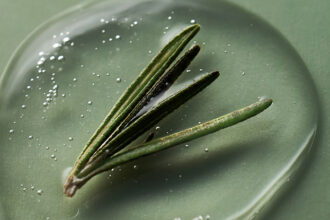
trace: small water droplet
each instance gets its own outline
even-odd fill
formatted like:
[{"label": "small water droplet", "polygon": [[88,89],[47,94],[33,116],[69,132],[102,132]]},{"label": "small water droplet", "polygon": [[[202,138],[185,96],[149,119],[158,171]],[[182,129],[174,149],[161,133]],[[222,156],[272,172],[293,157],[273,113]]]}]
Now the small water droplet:
[{"label": "small water droplet", "polygon": [[13,128],[12,130],[11,128],[9,131],[10,134],[13,134],[14,132]]},{"label": "small water droplet", "polygon": [[116,39],[120,39],[122,37],[120,35],[116,35],[115,38]]},{"label": "small water droplet", "polygon": [[30,187],[32,191],[33,190],[36,188],[33,186]]},{"label": "small water droplet", "polygon": [[73,78],[73,82],[76,82],[77,80],[77,78]]},{"label": "small water droplet", "polygon": [[119,78],[116,78],[116,82],[118,83],[121,82],[121,78],[117,77]]},{"label": "small water droplet", "polygon": [[241,74],[243,77],[245,74],[244,70]]},{"label": "small water droplet", "polygon": [[206,220],[210,220],[211,219],[210,215],[206,215],[205,218]]},{"label": "small water droplet", "polygon": [[69,137],[68,139],[69,141],[73,141],[73,137]]},{"label": "small water droplet", "polygon": [[82,118],[84,118],[84,115],[82,114],[79,116]]},{"label": "small water droplet", "polygon": [[195,24],[196,21],[193,19],[191,19],[190,22],[191,24]]},{"label": "small water droplet", "polygon": [[133,169],[137,169],[139,167],[137,165],[133,165]]},{"label": "small water droplet", "polygon": [[71,39],[68,37],[64,37],[62,41],[65,43],[69,41]]},{"label": "small water droplet", "polygon": [[92,105],[93,102],[92,101],[88,101],[87,103],[88,105]]},{"label": "small water droplet", "polygon": [[207,152],[210,150],[207,148],[205,148],[204,151]]},{"label": "small water droplet", "polygon": [[52,154],[50,157],[53,159],[56,157],[55,154]]},{"label": "small water droplet", "polygon": [[43,191],[44,190],[38,189],[37,192],[38,195],[42,195]]},{"label": "small water droplet", "polygon": [[30,135],[29,134],[28,139],[32,140],[30,139],[33,139],[33,137],[34,136]]},{"label": "small water droplet", "polygon": [[58,56],[57,60],[60,61],[64,60],[64,56],[63,55],[59,55],[61,56]]},{"label": "small water droplet", "polygon": [[172,16],[168,16],[168,20],[171,20],[172,18]]},{"label": "small water droplet", "polygon": [[60,43],[55,43],[51,46],[54,48],[58,48],[62,46]]}]

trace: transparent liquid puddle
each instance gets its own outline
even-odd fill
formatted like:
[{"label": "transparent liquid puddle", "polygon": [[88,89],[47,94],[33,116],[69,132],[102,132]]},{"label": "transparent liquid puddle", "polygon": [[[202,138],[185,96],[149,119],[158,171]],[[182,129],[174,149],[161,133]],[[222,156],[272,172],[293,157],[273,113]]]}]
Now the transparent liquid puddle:
[{"label": "transparent liquid puddle", "polygon": [[[60,16],[37,30],[22,44],[13,57],[1,81],[0,96],[0,147],[1,199],[0,210],[4,218],[15,219],[138,219],[192,219],[200,217],[214,219],[245,219],[244,210],[254,210],[252,216],[259,212],[259,202],[268,205],[268,198],[280,191],[286,177],[290,178],[302,163],[296,158],[306,158],[316,129],[318,106],[316,93],[308,71],[299,56],[279,33],[259,18],[230,3],[215,1],[203,2],[198,0],[177,3],[173,1],[109,3],[103,2],[83,7],[69,14]],[[78,192],[74,199],[63,198],[62,177],[64,170],[71,166],[88,139],[122,92],[166,42],[183,28],[192,23],[201,23],[201,31],[194,40],[203,48],[196,60],[168,93],[172,92],[205,72],[220,70],[222,75],[216,82],[159,124],[158,135],[165,135],[213,118],[249,104],[264,96],[274,98],[274,105],[259,116],[239,125],[191,142],[153,156],[147,157],[116,169],[94,179]]]}]

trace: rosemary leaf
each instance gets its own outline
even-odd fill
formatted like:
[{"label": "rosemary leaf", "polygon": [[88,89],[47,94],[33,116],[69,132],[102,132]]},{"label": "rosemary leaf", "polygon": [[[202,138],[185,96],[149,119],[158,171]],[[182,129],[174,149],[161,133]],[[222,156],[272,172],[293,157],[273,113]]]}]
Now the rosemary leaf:
[{"label": "rosemary leaf", "polygon": [[195,34],[199,31],[200,27],[199,25],[192,25],[184,30],[166,45],[145,69],[141,72],[136,80],[130,85],[119,99],[105,119],[87,144],[83,151],[78,158],[78,159],[72,172],[73,175],[79,172],[88,161],[90,157],[107,138],[119,124],[123,118],[127,116],[137,103],[153,85],[175,59]]},{"label": "rosemary leaf", "polygon": [[150,111],[143,115],[135,121],[128,127],[121,132],[108,143],[103,143],[106,145],[101,148],[101,151],[96,154],[92,164],[88,164],[81,172],[78,176],[85,175],[96,166],[97,166],[98,162],[102,160],[107,156],[112,155],[122,149],[156,124],[162,119],[172,112],[180,106],[190,99],[209,85],[219,76],[219,72],[212,72],[214,73],[207,74],[188,86],[164,100],[153,108]]},{"label": "rosemary leaf", "polygon": [[167,136],[152,140],[152,141],[133,147],[129,150],[122,152],[114,157],[107,159],[102,166],[94,171],[97,173],[108,170],[115,166],[128,162],[137,158],[161,151],[173,146],[198,138],[231,126],[248,119],[260,113],[266,109],[274,102],[270,99],[265,99],[252,104],[248,106],[238,110],[232,112],[212,120],[205,122],[201,124]]},{"label": "rosemary leaf", "polygon": [[[173,66],[173,67],[160,77],[155,83],[152,88],[148,91],[131,111],[128,115],[121,123],[116,129],[104,142],[97,150],[90,159],[92,162],[101,150],[102,152],[105,145],[106,146],[121,130],[129,125],[138,118],[145,113],[149,109],[144,109],[143,107],[147,105],[151,98],[160,98],[160,93],[164,93],[174,82],[182,73],[189,65],[196,56],[200,50],[200,47],[197,45],[195,45],[184,54]],[[154,103],[157,100],[153,100]]]},{"label": "rosemary leaf", "polygon": [[139,158],[145,156],[164,150],[179,144],[204,136],[217,131],[234,125],[238,123],[248,119],[260,113],[266,109],[274,102],[270,99],[266,99],[257,102],[248,106],[207,122],[201,124],[167,136],[152,140],[152,141],[138,145],[128,150],[121,152],[113,157],[107,159],[102,162],[99,167],[95,169],[87,175],[82,176],[75,179],[74,184],[75,189],[73,193],[79,188],[83,185],[91,178],[100,173],[108,170],[119,165],[126,163]]}]

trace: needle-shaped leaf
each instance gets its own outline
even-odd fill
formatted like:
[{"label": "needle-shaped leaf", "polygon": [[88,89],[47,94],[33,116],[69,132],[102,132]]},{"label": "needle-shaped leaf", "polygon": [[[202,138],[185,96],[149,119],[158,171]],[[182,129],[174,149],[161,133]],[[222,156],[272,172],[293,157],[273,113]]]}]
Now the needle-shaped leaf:
[{"label": "needle-shaped leaf", "polygon": [[200,29],[200,25],[192,25],[184,30],[166,45],[144,70],[140,73],[137,79],[130,85],[119,99],[105,119],[87,144],[83,151],[78,158],[71,175],[77,174],[87,162],[91,156],[116,128],[123,118],[125,118],[146,93],[166,70],[192,38]]},{"label": "needle-shaped leaf", "polygon": [[235,111],[193,127],[184,130],[165,137],[158,138],[146,143],[141,144],[134,147],[128,150],[121,152],[114,156],[104,160],[91,172],[86,175],[76,177],[74,186],[69,193],[73,193],[74,194],[76,190],[86,183],[89,179],[100,173],[108,170],[117,166],[131,161],[169,148],[182,143],[204,136],[217,131],[231,126],[248,119],[260,113],[269,107],[272,103],[272,99],[266,99],[257,102],[241,109]]},{"label": "needle-shaped leaf", "polygon": [[[160,98],[160,93],[164,93],[174,82],[182,73],[189,65],[198,53],[200,50],[200,46],[196,45],[189,50],[174,64],[172,68],[171,68],[157,80],[151,89],[147,92],[126,117],[118,126],[114,132],[110,134],[108,138],[104,142],[97,150],[90,159],[91,162],[99,153],[107,143],[117,135],[122,129],[126,127],[146,112],[148,109],[144,110],[143,107],[145,107],[152,98]],[[155,102],[155,100],[152,101]]]},{"label": "needle-shaped leaf", "polygon": [[135,121],[128,127],[121,132],[109,142],[105,142],[100,152],[99,152],[94,156],[93,161],[95,161],[92,165],[88,165],[80,172],[84,173],[93,168],[94,165],[107,156],[112,155],[122,149],[156,124],[162,119],[172,112],[180,106],[190,99],[209,85],[219,76],[219,72],[213,72],[202,77],[183,89],[169,97],[154,107]]},{"label": "needle-shaped leaf", "polygon": [[248,119],[260,113],[266,109],[274,102],[270,99],[265,99],[252,104],[248,106],[238,110],[232,112],[212,120],[205,122],[201,124],[184,130],[165,137],[158,138],[146,143],[132,147],[132,148],[104,161],[102,166],[93,172],[100,172],[105,171],[114,166],[124,163],[128,162],[137,158],[161,151],[173,146],[198,138],[231,126]]}]

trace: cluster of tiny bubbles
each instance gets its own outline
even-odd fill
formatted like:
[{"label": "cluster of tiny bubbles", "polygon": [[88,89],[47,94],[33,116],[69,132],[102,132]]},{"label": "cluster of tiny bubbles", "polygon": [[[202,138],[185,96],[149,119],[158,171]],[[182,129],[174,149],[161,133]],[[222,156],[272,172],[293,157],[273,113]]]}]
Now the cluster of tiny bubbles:
[{"label": "cluster of tiny bubbles", "polygon": [[[166,30],[168,30],[170,28],[167,26],[163,28]],[[168,31],[163,31],[164,36],[167,32]]]},{"label": "cluster of tiny bubbles", "polygon": [[[27,192],[28,188],[29,187],[24,186],[24,184],[20,184],[21,189],[23,192]],[[39,195],[42,195],[43,191],[42,189],[39,189],[35,192]],[[35,186],[33,185],[31,185],[30,188],[31,191],[34,191],[35,190]]]},{"label": "cluster of tiny bubbles", "polygon": [[138,24],[138,21],[133,21],[130,25],[130,27],[133,27]]},{"label": "cluster of tiny bubbles", "polygon": [[[60,87],[56,84],[52,86],[52,89],[48,90],[48,93],[44,93],[46,97],[43,103],[41,104],[45,107],[46,107],[53,101],[54,101],[57,96],[58,92],[58,87]],[[55,81],[54,82],[55,78],[55,73],[50,74],[52,75],[51,80],[53,80],[54,83]]]}]

